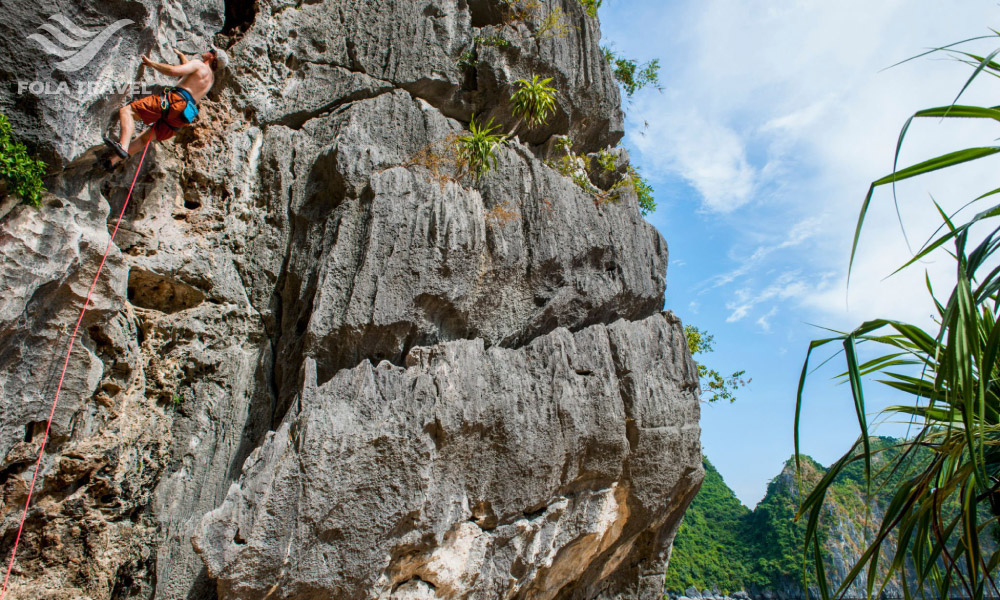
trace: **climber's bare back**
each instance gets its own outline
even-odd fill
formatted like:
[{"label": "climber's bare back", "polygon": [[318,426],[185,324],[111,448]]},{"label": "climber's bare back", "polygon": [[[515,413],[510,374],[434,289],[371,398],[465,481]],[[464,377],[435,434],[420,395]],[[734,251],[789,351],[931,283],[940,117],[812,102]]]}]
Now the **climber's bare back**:
[{"label": "climber's bare back", "polygon": [[190,73],[185,75],[178,81],[177,86],[186,89],[196,101],[202,100],[211,88],[214,83],[214,75],[211,68],[199,59],[194,59],[189,62],[195,65],[195,70]]}]

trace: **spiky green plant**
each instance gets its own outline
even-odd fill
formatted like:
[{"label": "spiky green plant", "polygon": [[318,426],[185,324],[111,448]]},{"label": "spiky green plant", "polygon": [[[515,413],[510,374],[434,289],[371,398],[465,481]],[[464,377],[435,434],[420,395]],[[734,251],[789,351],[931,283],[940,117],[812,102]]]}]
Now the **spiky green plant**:
[{"label": "spiky green plant", "polygon": [[521,79],[516,82],[517,88],[510,100],[512,104],[512,111],[515,117],[527,119],[530,126],[535,126],[547,123],[548,118],[555,110],[555,99],[556,89],[548,85],[553,78],[540,79],[539,75],[533,75],[531,80]]},{"label": "spiky green plant", "polygon": [[[838,597],[867,569],[867,594],[876,596],[894,576],[917,583],[915,588],[903,587],[907,598],[930,590],[938,598],[999,596],[997,577],[1000,551],[985,552],[980,537],[996,533],[1000,512],[1000,326],[996,323],[1000,305],[1000,275],[995,254],[1000,243],[1000,204],[994,204],[963,223],[934,203],[944,224],[900,270],[951,243],[957,281],[947,297],[937,296],[927,283],[937,320],[936,331],[891,319],[870,320],[851,332],[811,342],[800,378],[795,415],[795,448],[799,454],[799,421],[811,354],[817,349],[834,343],[842,347],[854,407],[862,434],[847,453],[835,463],[802,503],[798,515],[807,518],[806,551],[815,550],[815,565],[823,598]],[[912,396],[913,403],[886,408],[886,414],[910,420],[918,431],[883,471],[901,475],[875,534],[838,588],[831,592],[820,561],[818,531],[824,499],[834,477],[854,462],[863,462],[870,487],[876,476],[872,474],[872,458],[879,453],[870,446],[862,376],[879,374],[881,383]],[[1000,65],[993,61],[1000,49],[984,57],[957,49],[968,40],[929,51],[944,52],[973,67],[973,73],[951,105],[918,111],[903,126],[896,149],[896,157],[914,118],[1000,120],[1000,107],[957,105],[962,93],[982,72],[1000,77]],[[999,146],[960,149],[894,172],[872,183],[861,207],[849,263],[853,266],[860,237],[875,190],[895,182],[996,154]],[[859,359],[858,345],[880,348],[882,354],[864,363]],[[913,461],[917,448],[929,449],[931,460]],[[976,197],[970,204],[984,201],[1000,192],[1000,187]],[[974,224],[987,235],[971,237]],[[888,569],[879,569],[880,562],[888,561]]]},{"label": "spiky green plant", "polygon": [[457,158],[462,170],[471,170],[477,180],[496,166],[498,158],[496,153],[499,146],[506,143],[508,135],[492,133],[501,127],[495,124],[492,118],[484,125],[479,125],[474,117],[470,122],[468,135],[460,136],[457,140]]},{"label": "spiky green plant", "polygon": [[0,180],[6,180],[9,191],[21,197],[23,201],[37,207],[41,205],[41,200],[45,190],[42,180],[46,165],[43,161],[31,157],[23,143],[16,140],[13,136],[13,131],[9,121],[5,115],[0,114]]}]

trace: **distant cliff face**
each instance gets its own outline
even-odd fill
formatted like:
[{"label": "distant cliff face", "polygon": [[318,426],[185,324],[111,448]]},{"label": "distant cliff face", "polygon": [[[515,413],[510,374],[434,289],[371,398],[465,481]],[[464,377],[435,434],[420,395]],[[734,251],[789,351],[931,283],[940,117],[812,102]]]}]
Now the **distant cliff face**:
[{"label": "distant cliff face", "polygon": [[[618,91],[600,50],[598,25],[575,0],[551,0],[539,10],[560,11],[566,27],[549,36],[532,15],[519,17],[497,0],[262,1],[47,1],[6,6],[0,29],[0,69],[8,81],[132,81],[142,52],[172,62],[171,45],[190,52],[214,42],[228,46],[234,62],[202,105],[200,122],[168,143],[153,146],[75,347],[18,559],[10,598],[146,598],[173,599],[659,598],[670,540],[701,479],[697,377],[679,321],[662,310],[667,255],[666,242],[640,215],[634,196],[604,204],[546,163],[555,135],[569,135],[580,154],[615,144],[623,133]],[[50,196],[39,211],[7,201],[0,208],[0,308],[0,551],[9,554],[68,338],[138,161],[109,177],[93,167],[94,146],[124,95],[55,96],[12,86],[0,89],[0,108],[51,164]],[[543,128],[516,127],[518,138],[499,151],[497,168],[481,180],[443,176],[436,167],[474,114],[515,127],[508,101],[515,81],[535,74],[551,77],[559,91],[557,112]],[[28,36],[58,12],[87,32],[132,20],[79,72],[61,72]],[[476,45],[473,68],[457,64]],[[507,44],[478,43],[501,35]]]}]

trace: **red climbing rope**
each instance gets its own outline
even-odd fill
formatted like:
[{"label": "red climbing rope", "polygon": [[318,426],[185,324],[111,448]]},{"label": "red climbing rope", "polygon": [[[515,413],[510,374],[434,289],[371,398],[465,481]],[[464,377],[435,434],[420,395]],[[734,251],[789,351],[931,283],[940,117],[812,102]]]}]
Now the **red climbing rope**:
[{"label": "red climbing rope", "polygon": [[66,356],[43,438],[30,487],[9,563],[0,594],[0,600],[3,600],[7,590],[9,578],[13,567],[19,542],[28,512],[33,491],[36,481],[50,429],[76,337],[80,326],[84,317],[94,290],[113,243],[132,193],[144,160],[150,142],[155,136],[151,133],[148,137],[127,196],[122,208],[91,286],[70,340]]}]

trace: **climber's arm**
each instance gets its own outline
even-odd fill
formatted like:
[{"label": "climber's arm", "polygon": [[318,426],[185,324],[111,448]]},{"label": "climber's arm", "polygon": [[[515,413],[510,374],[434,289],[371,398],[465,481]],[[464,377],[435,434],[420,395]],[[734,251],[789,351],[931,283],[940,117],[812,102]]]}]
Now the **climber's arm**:
[{"label": "climber's arm", "polygon": [[189,59],[186,56],[186,55],[179,50],[175,48],[173,50],[177,56],[179,60],[179,64],[183,65],[187,63]]},{"label": "climber's arm", "polygon": [[172,77],[181,77],[189,74],[195,71],[197,66],[193,60],[180,65],[170,65],[154,62],[147,56],[142,56],[142,60],[143,64],[159,72]]}]

